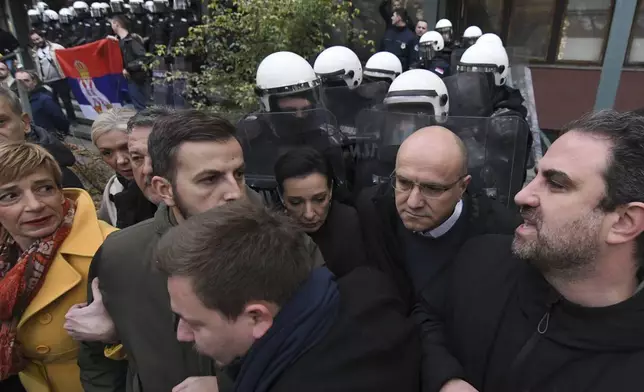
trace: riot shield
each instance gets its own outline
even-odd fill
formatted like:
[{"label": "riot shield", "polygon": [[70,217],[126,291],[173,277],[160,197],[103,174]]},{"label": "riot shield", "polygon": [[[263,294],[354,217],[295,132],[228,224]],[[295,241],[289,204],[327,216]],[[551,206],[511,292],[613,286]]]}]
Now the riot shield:
[{"label": "riot shield", "polygon": [[522,188],[526,169],[526,159],[528,152],[528,141],[529,127],[523,119],[514,116],[484,117],[451,117],[443,119],[428,115],[390,112],[382,109],[361,111],[357,119],[357,142],[352,154],[356,162],[355,184],[357,188],[362,188],[388,182],[391,174],[395,168],[396,155],[402,142],[420,128],[435,125],[446,127],[459,136],[465,144],[468,151],[468,171],[473,178],[467,191],[474,195],[483,194],[508,206],[512,206],[514,195]]},{"label": "riot shield", "polygon": [[354,89],[350,89],[346,86],[330,87],[325,87],[322,89],[324,105],[335,117],[340,131],[350,139],[354,137],[356,133],[356,128],[355,123],[356,117],[362,110],[371,108],[382,103],[389,88],[389,84],[385,82],[373,82],[371,83],[364,83]]},{"label": "riot shield", "polygon": [[274,172],[274,166],[278,158],[287,151],[305,146],[314,148],[326,156],[332,166],[335,186],[339,189],[346,189],[346,173],[342,145],[342,138],[338,137],[339,133],[334,117],[330,112],[324,109],[315,109],[297,112],[267,113],[259,113],[247,116],[238,123],[238,128],[239,139],[243,149],[246,169],[246,182],[248,186],[261,193],[265,199],[275,203],[279,202]]}]

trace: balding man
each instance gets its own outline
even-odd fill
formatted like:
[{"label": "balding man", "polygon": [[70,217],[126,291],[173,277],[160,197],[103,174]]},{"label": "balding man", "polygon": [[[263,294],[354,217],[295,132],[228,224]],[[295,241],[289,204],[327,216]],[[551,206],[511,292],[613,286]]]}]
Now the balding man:
[{"label": "balding man", "polygon": [[395,170],[391,176],[391,182],[367,189],[358,198],[357,207],[360,215],[370,262],[389,275],[398,288],[409,310],[421,291],[442,295],[447,268],[461,245],[470,237],[490,233],[512,233],[519,223],[519,218],[499,204],[482,196],[470,197],[466,191],[471,178],[467,171],[467,150],[459,137],[446,128],[435,126],[418,130],[405,140],[398,151]]}]

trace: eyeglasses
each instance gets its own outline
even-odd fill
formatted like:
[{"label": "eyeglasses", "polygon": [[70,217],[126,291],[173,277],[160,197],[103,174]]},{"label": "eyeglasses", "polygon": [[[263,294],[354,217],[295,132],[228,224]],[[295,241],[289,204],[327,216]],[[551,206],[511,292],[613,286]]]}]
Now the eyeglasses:
[{"label": "eyeglasses", "polygon": [[390,176],[391,185],[396,191],[403,192],[411,192],[415,185],[417,186],[421,195],[427,198],[437,198],[443,195],[447,191],[451,189],[468,175],[461,175],[455,182],[445,185],[441,184],[421,183],[413,181],[397,175],[394,171]]}]

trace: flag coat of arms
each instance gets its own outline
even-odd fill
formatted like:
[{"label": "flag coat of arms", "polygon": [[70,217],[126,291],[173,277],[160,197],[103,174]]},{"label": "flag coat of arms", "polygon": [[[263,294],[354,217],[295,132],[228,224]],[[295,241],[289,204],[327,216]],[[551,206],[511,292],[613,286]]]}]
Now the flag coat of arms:
[{"label": "flag coat of arms", "polygon": [[119,91],[127,84],[122,74],[123,66],[122,57],[118,42],[106,38],[95,42],[68,49],[56,51],[56,55],[61,68],[64,73],[85,117],[94,120],[101,113],[114,107],[123,106]]}]

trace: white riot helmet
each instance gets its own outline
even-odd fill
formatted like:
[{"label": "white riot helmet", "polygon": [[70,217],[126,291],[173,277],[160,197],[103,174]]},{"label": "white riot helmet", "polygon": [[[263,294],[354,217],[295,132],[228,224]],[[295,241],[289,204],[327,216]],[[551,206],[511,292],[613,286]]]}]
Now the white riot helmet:
[{"label": "white riot helmet", "polygon": [[95,18],[99,18],[102,17],[102,7],[100,3],[96,2],[93,2],[95,3],[92,3],[90,9],[90,13],[91,17]]},{"label": "white riot helmet", "polygon": [[411,105],[420,107],[431,105],[434,115],[441,118],[447,117],[449,112],[449,97],[447,87],[440,77],[430,71],[423,69],[413,69],[405,72],[395,79],[391,85],[383,102],[388,106],[395,106]]},{"label": "white riot helmet", "polygon": [[503,42],[499,36],[493,33],[486,33],[481,36],[477,41],[477,43],[488,43],[495,44],[501,46],[503,46]]},{"label": "white riot helmet", "polygon": [[62,24],[69,24],[72,22],[73,16],[68,8],[62,8],[59,12],[59,19]]},{"label": "white riot helmet", "polygon": [[434,30],[440,33],[443,37],[445,43],[449,43],[452,42],[453,36],[453,27],[451,22],[447,19],[442,19],[437,22]]},{"label": "white riot helmet", "polygon": [[129,3],[132,13],[137,14],[142,14],[145,12],[144,7],[144,1],[142,0],[130,0]]},{"label": "white riot helmet", "polygon": [[123,0],[110,0],[110,6],[112,13],[116,14],[120,14],[125,12],[125,9]]},{"label": "white riot helmet", "polygon": [[443,51],[445,44],[443,37],[439,32],[435,31],[431,31],[426,33],[420,38],[419,43],[419,48],[420,58],[423,60],[430,60],[435,57],[435,53]]},{"label": "white riot helmet", "polygon": [[463,55],[457,68],[458,72],[476,72],[493,73],[495,78],[495,85],[500,86],[505,85],[508,77],[509,69],[509,59],[504,47],[494,44],[477,42],[476,44],[466,50]]},{"label": "white riot helmet", "polygon": [[68,7],[67,6],[67,10],[71,13],[70,14],[72,17],[73,18],[77,16],[76,9],[72,6]]},{"label": "white riot helmet", "polygon": [[28,12],[28,17],[30,21],[31,24],[36,24],[42,22],[42,15],[40,11],[36,9],[29,9]]},{"label": "white riot helmet", "polygon": [[189,8],[190,4],[189,0],[174,0],[173,5],[173,9],[176,10],[186,10]]},{"label": "white riot helmet", "polygon": [[362,66],[358,56],[349,48],[342,46],[333,46],[322,51],[318,56],[314,64],[314,70],[325,86],[341,85],[345,85],[352,89],[356,88],[361,84],[363,75]]},{"label": "white riot helmet", "polygon": [[467,48],[468,48],[476,43],[478,39],[483,35],[482,31],[479,27],[475,26],[469,26],[465,31],[463,35],[463,45]]},{"label": "white riot helmet", "polygon": [[255,91],[259,98],[262,110],[266,112],[277,112],[281,110],[277,102],[278,98],[296,95],[306,95],[313,105],[318,102],[319,96],[315,90],[320,86],[321,82],[311,65],[302,57],[294,53],[285,51],[281,51],[272,54],[263,59],[257,70],[256,77],[256,89]]},{"label": "white riot helmet", "polygon": [[147,0],[149,1],[145,1],[144,6],[145,10],[150,13],[154,13],[155,11],[154,2],[151,0]]},{"label": "white riot helmet", "polygon": [[39,2],[38,2],[36,6],[37,10],[43,13],[47,10],[49,9],[49,7],[47,3],[41,1]]},{"label": "white riot helmet", "polygon": [[45,10],[43,14],[43,21],[46,22],[55,22],[59,20],[59,16],[57,12],[53,10]]},{"label": "white riot helmet", "polygon": [[390,52],[378,52],[371,56],[367,62],[364,69],[364,74],[365,78],[373,79],[374,81],[385,80],[392,83],[402,72],[402,65],[399,58]]}]

